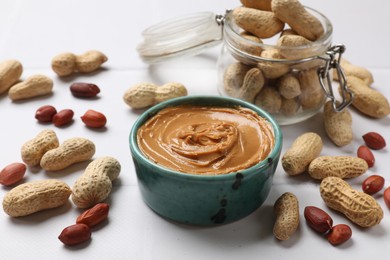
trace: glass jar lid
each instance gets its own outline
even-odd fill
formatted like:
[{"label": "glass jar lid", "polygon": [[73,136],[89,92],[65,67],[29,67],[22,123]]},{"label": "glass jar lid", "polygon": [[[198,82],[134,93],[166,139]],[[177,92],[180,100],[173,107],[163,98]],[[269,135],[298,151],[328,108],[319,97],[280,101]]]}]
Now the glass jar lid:
[{"label": "glass jar lid", "polygon": [[218,44],[222,41],[222,26],[223,15],[217,15],[211,12],[200,12],[186,15],[159,23],[144,30],[142,34],[144,41],[137,46],[137,50],[142,60],[146,63],[156,63],[183,56],[193,56],[203,51],[204,49],[212,47]]}]

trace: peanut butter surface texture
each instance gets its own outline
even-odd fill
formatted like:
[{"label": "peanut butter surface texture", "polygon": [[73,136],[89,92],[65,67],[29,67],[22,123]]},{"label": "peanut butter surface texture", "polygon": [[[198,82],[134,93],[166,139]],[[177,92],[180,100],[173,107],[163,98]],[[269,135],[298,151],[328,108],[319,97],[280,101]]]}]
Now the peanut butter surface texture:
[{"label": "peanut butter surface texture", "polygon": [[274,147],[275,138],[271,124],[265,119],[249,109],[238,107],[233,108],[198,106],[177,106],[163,109],[139,128],[137,135],[138,146],[146,157],[157,164],[176,171],[193,174],[216,175],[239,171],[250,167],[265,159]]}]

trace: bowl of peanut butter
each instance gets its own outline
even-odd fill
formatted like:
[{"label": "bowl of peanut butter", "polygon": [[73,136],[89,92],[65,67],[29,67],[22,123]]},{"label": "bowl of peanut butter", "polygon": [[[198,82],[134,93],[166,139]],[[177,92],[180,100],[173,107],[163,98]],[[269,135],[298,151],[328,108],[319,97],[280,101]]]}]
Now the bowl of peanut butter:
[{"label": "bowl of peanut butter", "polygon": [[141,195],[145,203],[159,215],[167,219],[186,224],[208,226],[230,223],[246,217],[261,206],[269,194],[282,147],[282,133],[276,121],[265,111],[251,103],[234,98],[218,96],[188,96],[172,99],[151,107],[139,116],[130,131],[129,144]]}]

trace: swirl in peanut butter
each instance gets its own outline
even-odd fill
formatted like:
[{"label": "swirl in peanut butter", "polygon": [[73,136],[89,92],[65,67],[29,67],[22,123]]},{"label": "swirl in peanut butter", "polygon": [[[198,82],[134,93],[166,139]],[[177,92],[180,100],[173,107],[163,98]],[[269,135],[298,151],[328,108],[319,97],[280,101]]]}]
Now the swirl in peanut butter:
[{"label": "swirl in peanut butter", "polygon": [[138,146],[146,157],[157,164],[180,172],[193,174],[214,175],[230,173],[251,167],[266,158],[274,146],[275,139],[271,124],[265,119],[249,109],[238,107],[232,108],[197,106],[177,106],[163,109],[139,128],[137,135]]}]

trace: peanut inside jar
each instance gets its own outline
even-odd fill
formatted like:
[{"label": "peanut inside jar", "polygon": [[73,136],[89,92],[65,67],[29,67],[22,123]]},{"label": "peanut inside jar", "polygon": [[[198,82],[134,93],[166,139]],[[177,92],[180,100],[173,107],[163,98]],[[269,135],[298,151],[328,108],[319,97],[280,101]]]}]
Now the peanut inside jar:
[{"label": "peanut inside jar", "polygon": [[194,174],[211,175],[225,174],[248,168],[265,159],[271,151],[274,146],[275,139],[272,127],[268,121],[249,109],[240,107],[231,108],[200,106],[185,106],[180,106],[165,108],[150,119],[138,130],[137,137],[138,146],[146,157],[157,164],[179,172]]}]

